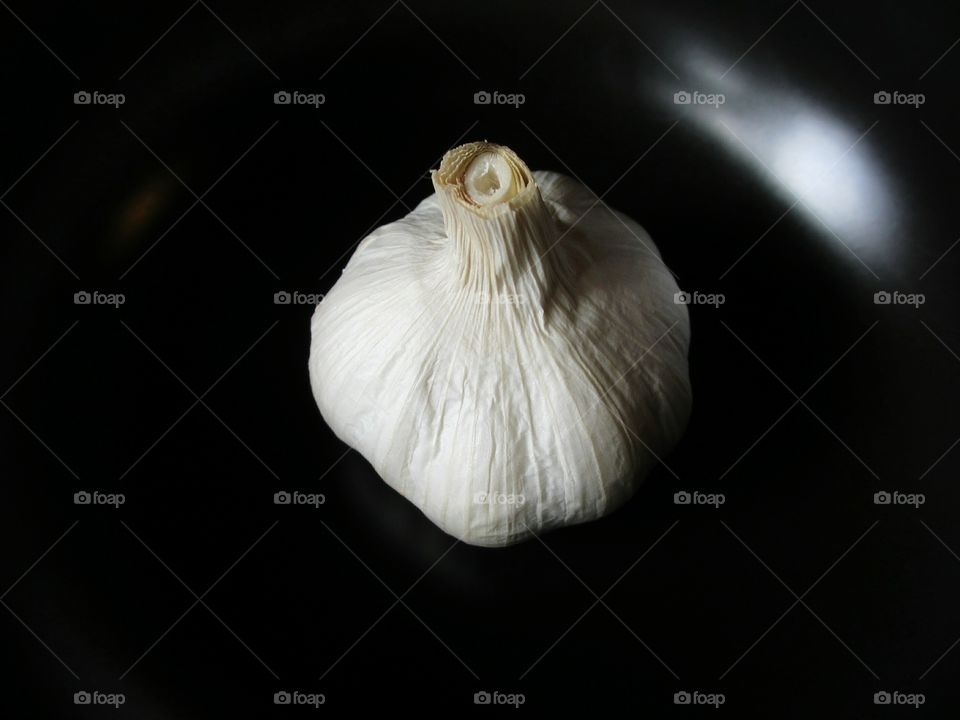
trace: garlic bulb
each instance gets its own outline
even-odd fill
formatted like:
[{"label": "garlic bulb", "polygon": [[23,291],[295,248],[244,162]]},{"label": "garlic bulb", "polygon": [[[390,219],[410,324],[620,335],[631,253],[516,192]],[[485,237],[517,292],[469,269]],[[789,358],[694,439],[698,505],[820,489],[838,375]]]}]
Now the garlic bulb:
[{"label": "garlic bulb", "polygon": [[311,384],[320,412],[338,437],[364,455],[381,477],[446,532],[471,544],[500,547],[549,529],[596,519],[625,503],[657,459],[670,450],[685,430],[691,402],[687,358],[690,331],[686,306],[676,301],[677,285],[646,232],[628,217],[607,209],[582,185],[559,173],[530,171],[509,148],[484,142],[466,144],[448,152],[432,176],[435,192],[402,219],[378,228],[360,243],[340,278],[314,311],[309,365]]}]

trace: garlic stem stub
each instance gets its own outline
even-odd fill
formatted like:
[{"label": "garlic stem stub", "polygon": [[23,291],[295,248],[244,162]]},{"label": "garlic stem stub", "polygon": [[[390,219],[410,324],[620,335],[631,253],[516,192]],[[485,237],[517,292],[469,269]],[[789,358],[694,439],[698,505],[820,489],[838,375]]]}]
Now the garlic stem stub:
[{"label": "garlic stem stub", "polygon": [[517,194],[517,183],[513,171],[513,167],[498,153],[488,151],[479,154],[472,159],[464,172],[463,183],[470,198],[475,204],[482,207],[510,200]]},{"label": "garlic stem stub", "polygon": [[648,234],[630,218],[606,207],[583,185],[557,172],[533,172],[507,147],[477,141],[451,149],[431,176],[435,191],[404,218],[376,229],[359,245],[336,284],[317,307],[312,318],[309,370],[314,397],[323,416],[338,437],[365,456],[382,478],[447,533],[476,546],[504,546],[554,528],[591,521],[611,512],[631,497],[646,474],[674,447],[685,429],[692,404],[687,362],[690,328],[686,305],[674,301],[679,288]]}]

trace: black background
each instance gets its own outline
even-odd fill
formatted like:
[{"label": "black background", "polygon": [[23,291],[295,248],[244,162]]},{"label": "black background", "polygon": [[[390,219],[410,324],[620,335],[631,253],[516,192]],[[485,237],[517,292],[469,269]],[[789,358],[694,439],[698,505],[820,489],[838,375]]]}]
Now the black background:
[{"label": "black background", "polygon": [[[325,713],[374,707],[505,712],[472,704],[476,691],[525,694],[524,710],[625,708],[667,717],[714,710],[674,706],[675,691],[724,693],[724,713],[737,717],[884,717],[914,711],[873,705],[875,691],[922,692],[926,716],[955,717],[960,666],[960,536],[958,510],[960,330],[957,325],[960,147],[957,106],[960,18],[944,4],[550,2],[118,3],[32,4],[12,1],[0,11],[0,51],[3,55],[2,308],[8,341],[0,362],[3,496],[0,500],[0,637],[3,717],[82,717],[115,711],[72,705],[78,690],[125,693],[119,717],[284,716],[313,709],[274,707],[274,691],[323,692]],[[722,307],[691,306],[694,415],[682,442],[625,508],[606,519],[499,551],[455,545],[332,435],[314,406],[306,372],[310,307],[273,304],[276,291],[325,292],[369,229],[402,216],[431,190],[427,172],[450,146],[479,138],[510,145],[531,167],[571,173],[647,227],[684,290],[724,294]],[[272,494],[291,489],[325,494],[322,508],[277,507]],[[79,490],[125,493],[121,509],[74,505]],[[874,505],[875,491],[923,492],[922,508]],[[679,490],[725,494],[721,509],[674,505]],[[280,89],[325,94],[320,108],[273,104]],[[522,108],[473,104],[479,90],[525,94]],[[80,90],[125,94],[121,108],[72,104]],[[124,293],[123,307],[74,305],[74,292]],[[673,103],[682,90],[725,94],[721,108]],[[874,104],[880,90],[925,94],[922,107]],[[924,293],[923,306],[874,304],[874,292]]]}]

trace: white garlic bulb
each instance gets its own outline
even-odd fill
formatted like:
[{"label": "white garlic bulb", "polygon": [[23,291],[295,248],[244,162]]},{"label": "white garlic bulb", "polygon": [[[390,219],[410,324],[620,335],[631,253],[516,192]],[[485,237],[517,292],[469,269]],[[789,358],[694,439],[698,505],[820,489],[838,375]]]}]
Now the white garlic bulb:
[{"label": "white garlic bulb", "polygon": [[675,445],[685,428],[691,404],[687,359],[690,331],[686,306],[674,297],[679,289],[645,230],[624,215],[606,209],[586,188],[564,175],[530,171],[510,149],[484,142],[466,144],[448,152],[432,176],[435,192],[402,219],[379,228],[364,239],[313,315],[309,368],[313,393],[323,416],[339,438],[360,452],[384,479],[447,533],[475,545],[500,547],[552,528],[593,520],[616,509],[630,497],[646,473]]}]

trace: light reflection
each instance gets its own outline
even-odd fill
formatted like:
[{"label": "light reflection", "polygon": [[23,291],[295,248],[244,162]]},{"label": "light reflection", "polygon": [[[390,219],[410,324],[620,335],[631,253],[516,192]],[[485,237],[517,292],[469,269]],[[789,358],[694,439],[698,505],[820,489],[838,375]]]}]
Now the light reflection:
[{"label": "light reflection", "polygon": [[[679,105],[683,119],[720,142],[724,149],[752,168],[786,202],[785,209],[800,200],[791,212],[805,218],[811,228],[848,260],[859,265],[857,257],[870,267],[871,261],[888,260],[894,251],[890,229],[897,220],[896,197],[887,176],[870,150],[870,123],[856,128],[819,103],[782,83],[775,85],[747,74],[747,69],[739,66],[730,72],[701,48],[689,55],[682,75],[693,91],[724,94],[726,101],[719,105]],[[676,89],[664,87],[663,97],[670,102]]]}]

